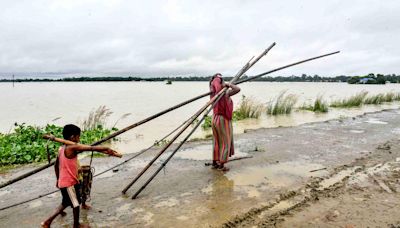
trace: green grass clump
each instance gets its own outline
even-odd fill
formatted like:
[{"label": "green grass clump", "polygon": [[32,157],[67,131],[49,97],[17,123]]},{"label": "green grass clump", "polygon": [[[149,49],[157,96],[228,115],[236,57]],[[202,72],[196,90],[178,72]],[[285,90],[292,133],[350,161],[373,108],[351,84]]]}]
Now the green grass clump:
[{"label": "green grass clump", "polygon": [[380,94],[382,93],[375,95],[371,95],[365,98],[364,103],[365,104],[376,104],[374,105],[383,104],[381,103],[385,102],[385,94]]},{"label": "green grass clump", "polygon": [[337,100],[331,103],[330,107],[342,108],[359,107],[363,104],[368,92],[364,91],[361,92],[346,99]]},{"label": "green grass clump", "polygon": [[324,113],[328,112],[329,109],[328,106],[327,102],[323,100],[322,96],[318,96],[314,102],[314,104],[312,105],[304,105],[299,109],[307,110],[315,112],[319,112]]},{"label": "green grass clump", "polygon": [[285,95],[286,91],[282,91],[276,98],[271,100],[267,106],[266,111],[267,109],[267,114],[272,115],[286,114],[290,114],[293,108],[297,101],[297,97],[295,95],[291,94]]},{"label": "green grass clump", "polygon": [[258,103],[251,98],[248,98],[243,95],[240,103],[237,109],[233,112],[233,116],[232,118],[234,121],[239,120],[250,118],[259,118],[262,113],[264,109],[263,105]]}]

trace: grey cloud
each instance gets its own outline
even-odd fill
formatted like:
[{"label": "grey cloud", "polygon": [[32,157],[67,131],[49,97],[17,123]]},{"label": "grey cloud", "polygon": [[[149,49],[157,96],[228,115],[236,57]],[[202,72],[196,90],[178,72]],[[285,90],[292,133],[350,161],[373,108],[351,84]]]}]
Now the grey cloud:
[{"label": "grey cloud", "polygon": [[244,62],[274,41],[278,44],[264,60],[251,70],[250,74],[259,73],[290,62],[331,51],[342,50],[341,54],[337,56],[285,70],[274,75],[287,75],[304,73],[325,75],[362,74],[372,72],[399,73],[400,48],[398,46],[400,22],[396,13],[400,5],[398,1],[310,1],[132,1],[105,0],[75,1],[52,1],[48,0],[30,1],[17,1],[5,0],[0,3],[1,12],[0,17],[0,71],[3,76],[18,72],[22,74],[54,72],[80,74],[90,74],[159,75],[209,75],[217,71],[228,75],[236,72]]}]

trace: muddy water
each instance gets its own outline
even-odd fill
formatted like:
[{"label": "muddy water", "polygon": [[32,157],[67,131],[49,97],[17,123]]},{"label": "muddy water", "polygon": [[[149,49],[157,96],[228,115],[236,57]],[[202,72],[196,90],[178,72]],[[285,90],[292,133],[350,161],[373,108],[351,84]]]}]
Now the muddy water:
[{"label": "muddy water", "polygon": [[[108,106],[113,113],[109,118],[108,125],[121,128],[138,121],[189,98],[199,95],[207,91],[207,82],[175,82],[171,85],[167,85],[163,82],[61,82],[55,83],[17,83],[14,88],[8,83],[0,83],[0,90],[1,94],[0,101],[0,132],[7,132],[12,129],[14,122],[41,125],[48,123],[55,123],[61,125],[68,123],[80,124],[90,111],[102,105]],[[251,82],[240,85],[242,89],[240,95],[234,96],[234,103],[238,103],[243,95],[251,97],[262,103],[266,103],[283,91],[296,95],[299,99],[298,105],[312,101],[319,95],[323,95],[326,100],[348,97],[364,90],[371,94],[392,92],[400,92],[400,85],[396,84],[378,85],[349,85],[345,83],[285,83]],[[175,128],[206,102],[208,98],[204,98],[128,132],[121,136],[122,140],[114,146],[124,153],[133,153],[149,146]],[[264,116],[258,120],[246,120],[235,123],[234,130],[236,134],[241,133],[246,129],[254,129],[262,127],[295,126],[305,123],[358,115],[366,112],[399,107],[398,103],[393,105],[371,106],[350,110],[332,109],[328,114],[316,114],[309,112],[296,112],[289,116],[269,117]],[[212,132],[199,129],[191,138],[201,138]],[[130,115],[123,119],[118,119],[123,115],[129,113]]]}]

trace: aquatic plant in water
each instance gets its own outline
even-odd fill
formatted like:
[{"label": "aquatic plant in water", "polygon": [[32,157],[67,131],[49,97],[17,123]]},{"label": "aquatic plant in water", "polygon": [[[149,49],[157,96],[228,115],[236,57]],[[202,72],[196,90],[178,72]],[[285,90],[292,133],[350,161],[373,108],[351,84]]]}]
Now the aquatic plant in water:
[{"label": "aquatic plant in water", "polygon": [[233,120],[240,120],[250,118],[259,118],[262,113],[265,107],[261,104],[256,102],[253,98],[249,98],[243,95],[242,94],[242,99],[238,107],[233,113]]},{"label": "aquatic plant in water", "polygon": [[314,105],[304,105],[298,109],[313,111],[314,112],[320,112],[325,113],[329,111],[328,105],[326,101],[324,101],[322,96],[318,96],[315,100],[313,104]]},{"label": "aquatic plant in water", "polygon": [[271,100],[269,102],[266,109],[266,113],[270,115],[289,114],[290,114],[297,101],[297,96],[293,94],[287,94],[286,96],[286,91],[282,91],[278,96]]},{"label": "aquatic plant in water", "polygon": [[340,108],[359,107],[363,104],[366,97],[368,93],[367,91],[363,91],[361,92],[356,94],[348,98],[337,100],[332,102],[330,106],[333,107]]}]

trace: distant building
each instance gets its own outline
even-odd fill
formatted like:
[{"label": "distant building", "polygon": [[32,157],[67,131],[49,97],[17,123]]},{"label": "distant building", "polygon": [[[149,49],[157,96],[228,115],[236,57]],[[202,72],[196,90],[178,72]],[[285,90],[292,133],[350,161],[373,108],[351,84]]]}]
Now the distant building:
[{"label": "distant building", "polygon": [[362,84],[366,84],[368,81],[373,80],[375,79],[369,78],[361,78],[360,80],[359,78],[359,83]]}]

